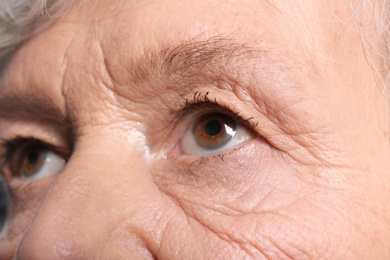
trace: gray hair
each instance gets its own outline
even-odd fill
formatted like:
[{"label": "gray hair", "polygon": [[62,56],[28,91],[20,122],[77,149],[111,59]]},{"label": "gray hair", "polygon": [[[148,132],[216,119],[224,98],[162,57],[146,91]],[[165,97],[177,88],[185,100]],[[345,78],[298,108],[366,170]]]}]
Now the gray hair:
[{"label": "gray hair", "polygon": [[73,1],[67,0],[2,0],[0,3],[0,57],[3,56],[24,41],[49,25],[62,15],[66,8],[70,6]]},{"label": "gray hair", "polygon": [[[0,0],[0,74],[2,68],[6,63],[6,54],[15,49],[18,45],[45,28],[58,19],[74,2],[74,0]],[[373,68],[380,76],[383,80],[385,87],[389,89],[390,83],[390,0],[379,0],[375,3],[371,0],[362,0],[359,6],[354,6],[355,1],[350,0],[351,8],[354,12],[359,9],[369,10],[373,10],[377,26],[376,32],[370,32],[381,38],[378,42],[372,45],[365,35],[366,32],[360,30],[358,21],[356,21],[356,28],[360,31],[363,45],[366,52],[367,60]],[[373,54],[379,55],[382,59],[382,64],[375,64],[371,58]],[[379,14],[374,10],[378,4],[380,5],[381,9]],[[374,50],[375,53],[367,52],[367,49]]]}]

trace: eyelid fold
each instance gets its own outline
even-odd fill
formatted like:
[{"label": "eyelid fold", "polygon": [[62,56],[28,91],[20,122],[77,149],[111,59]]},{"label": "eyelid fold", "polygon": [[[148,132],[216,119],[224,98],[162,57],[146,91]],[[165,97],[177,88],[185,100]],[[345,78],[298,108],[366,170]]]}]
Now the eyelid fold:
[{"label": "eyelid fold", "polygon": [[244,125],[249,129],[253,130],[257,127],[257,123],[253,123],[253,117],[246,118],[242,117],[240,112],[234,111],[232,107],[228,105],[224,102],[217,101],[216,97],[210,99],[210,92],[206,92],[204,93],[196,91],[191,98],[187,98],[181,95],[184,104],[178,109],[169,109],[170,114],[174,116],[174,123],[181,120],[186,117],[190,116],[192,114],[204,114],[208,112],[219,112],[227,115],[231,117],[238,122]]}]

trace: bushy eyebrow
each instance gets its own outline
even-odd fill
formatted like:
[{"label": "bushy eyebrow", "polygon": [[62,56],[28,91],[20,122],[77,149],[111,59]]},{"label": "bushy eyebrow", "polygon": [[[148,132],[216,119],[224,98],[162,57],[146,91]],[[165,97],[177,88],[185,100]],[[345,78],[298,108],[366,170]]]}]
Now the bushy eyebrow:
[{"label": "bushy eyebrow", "polygon": [[234,42],[233,40],[226,37],[216,36],[205,40],[194,38],[189,41],[176,45],[169,46],[163,49],[160,53],[160,57],[163,70],[173,73],[182,73],[192,69],[201,70],[208,65],[214,64],[229,60],[235,57],[243,55],[245,53],[254,52],[254,48],[250,48],[245,44],[239,44]]},{"label": "bushy eyebrow", "polygon": [[247,44],[239,43],[228,37],[220,36],[216,36],[204,39],[203,35],[199,35],[189,40],[177,43],[172,43],[164,45],[159,49],[152,49],[146,50],[142,56],[137,59],[132,59],[126,64],[132,81],[136,84],[142,82],[147,82],[156,77],[164,80],[171,79],[180,79],[181,81],[200,77],[211,76],[211,72],[228,70],[246,63],[257,62],[265,56],[263,50],[251,47]]}]

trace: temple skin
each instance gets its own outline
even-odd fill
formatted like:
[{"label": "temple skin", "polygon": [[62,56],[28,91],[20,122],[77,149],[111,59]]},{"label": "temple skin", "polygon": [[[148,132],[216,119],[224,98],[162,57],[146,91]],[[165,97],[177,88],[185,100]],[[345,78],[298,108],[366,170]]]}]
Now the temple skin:
[{"label": "temple skin", "polygon": [[[115,1],[101,0],[75,5],[59,20],[21,45],[12,58],[0,86],[0,138],[33,137],[54,147],[68,161],[63,171],[38,180],[25,180],[3,173],[14,202],[7,225],[0,238],[0,258],[33,259],[369,259],[390,259],[390,141],[388,133],[390,116],[387,93],[380,84],[381,56],[362,39],[362,31],[375,33],[373,13],[380,13],[381,5],[375,5],[368,12],[359,7],[363,1],[234,1],[200,1],[166,0]],[[250,139],[228,150],[201,157],[183,153],[180,145],[183,134],[198,117],[211,110],[187,103],[207,100],[217,101],[211,107],[238,114],[251,135]],[[379,39],[372,37],[371,46],[379,45]]]}]

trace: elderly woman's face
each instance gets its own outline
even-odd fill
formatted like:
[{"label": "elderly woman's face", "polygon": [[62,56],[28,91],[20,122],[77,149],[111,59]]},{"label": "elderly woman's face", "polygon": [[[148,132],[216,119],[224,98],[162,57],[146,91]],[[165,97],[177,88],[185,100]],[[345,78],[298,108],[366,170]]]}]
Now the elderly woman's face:
[{"label": "elderly woman's face", "polygon": [[106,0],[75,7],[60,20],[22,45],[12,59],[0,88],[0,134],[4,158],[1,167],[11,198],[8,217],[0,242],[0,259],[14,255],[23,259],[85,258],[136,259],[146,258],[179,259],[310,258],[377,259],[390,257],[389,176],[388,102],[373,66],[380,63],[373,46],[379,39],[372,37],[370,46],[361,41],[357,26],[366,33],[373,29],[374,10],[352,14],[350,3],[318,1],[271,3],[267,1],[110,1]]}]

